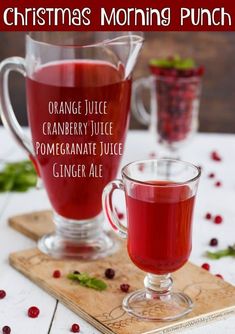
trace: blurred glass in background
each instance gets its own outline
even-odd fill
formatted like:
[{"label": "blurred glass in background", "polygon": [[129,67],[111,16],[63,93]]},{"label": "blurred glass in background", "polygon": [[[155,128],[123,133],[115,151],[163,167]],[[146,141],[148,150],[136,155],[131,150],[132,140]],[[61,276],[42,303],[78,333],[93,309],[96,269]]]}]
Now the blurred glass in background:
[{"label": "blurred glass in background", "polygon": [[[146,40],[134,73],[134,79],[149,76],[149,69],[148,65],[151,58],[160,58],[175,54],[179,54],[183,57],[191,57],[195,59],[198,64],[204,64],[206,72],[203,81],[203,87],[199,119],[199,131],[208,132],[220,132],[235,133],[235,96],[234,92],[235,80],[235,32],[149,32],[145,34]],[[24,33],[18,32],[0,32],[0,60],[12,56],[24,56]],[[24,81],[20,74],[11,74],[10,83],[10,87],[12,102],[19,120],[22,125],[27,125],[27,118],[25,110],[25,92]],[[130,128],[134,129],[147,128],[147,126],[141,125],[132,115]],[[149,99],[146,95],[146,104]]]}]

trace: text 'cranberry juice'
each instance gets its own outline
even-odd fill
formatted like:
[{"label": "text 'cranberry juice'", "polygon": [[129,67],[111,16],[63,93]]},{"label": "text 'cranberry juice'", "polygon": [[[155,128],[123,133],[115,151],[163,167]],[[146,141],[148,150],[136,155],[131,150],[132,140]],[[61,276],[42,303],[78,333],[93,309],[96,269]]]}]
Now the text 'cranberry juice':
[{"label": "text 'cranberry juice'", "polygon": [[83,61],[67,61],[50,63],[41,67],[27,78],[27,88],[28,114],[38,168],[53,207],[57,213],[64,217],[79,220],[87,219],[97,216],[101,211],[101,197],[104,186],[115,177],[119,166],[128,125],[131,84],[130,80],[124,80],[123,67],[117,68],[107,62]]}]

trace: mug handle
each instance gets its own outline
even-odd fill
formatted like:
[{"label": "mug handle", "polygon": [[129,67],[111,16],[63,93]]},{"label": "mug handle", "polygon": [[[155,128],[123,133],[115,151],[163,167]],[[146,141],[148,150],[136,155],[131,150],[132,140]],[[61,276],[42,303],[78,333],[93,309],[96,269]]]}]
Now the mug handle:
[{"label": "mug handle", "polygon": [[2,61],[0,65],[0,110],[2,121],[4,125],[11,133],[16,141],[27,154],[35,163],[35,157],[32,143],[26,135],[18,122],[16,117],[10,100],[8,83],[9,79],[9,75],[11,71],[15,71],[21,73],[25,78],[26,72],[25,59],[18,57],[10,57]]},{"label": "mug handle", "polygon": [[150,96],[152,95],[151,94],[152,77],[146,77],[144,78],[138,79],[133,82],[133,90],[131,104],[133,113],[135,117],[141,124],[149,126],[151,122],[151,117],[150,112],[148,112],[143,102],[141,91],[141,90],[145,89],[150,91]]},{"label": "mug handle", "polygon": [[120,190],[124,191],[124,185],[122,180],[117,179],[110,182],[106,185],[103,191],[102,200],[103,209],[106,217],[114,231],[122,238],[125,239],[127,238],[127,227],[122,224],[119,219],[117,215],[117,213],[113,205],[113,195],[115,190]]}]

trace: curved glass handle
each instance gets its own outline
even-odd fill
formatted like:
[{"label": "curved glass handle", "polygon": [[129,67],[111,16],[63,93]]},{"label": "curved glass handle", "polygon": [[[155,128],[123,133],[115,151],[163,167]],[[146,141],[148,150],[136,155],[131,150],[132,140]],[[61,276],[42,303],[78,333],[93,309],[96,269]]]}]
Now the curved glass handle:
[{"label": "curved glass handle", "polygon": [[103,191],[102,199],[103,209],[108,220],[111,226],[118,235],[122,238],[127,238],[127,230],[126,226],[123,225],[118,218],[116,210],[114,209],[113,202],[113,194],[115,190],[120,190],[124,191],[124,186],[122,180],[114,180],[107,184]]},{"label": "curved glass handle", "polygon": [[152,80],[151,76],[146,78],[142,78],[134,81],[132,89],[133,89],[131,105],[133,113],[135,117],[141,124],[149,126],[151,122],[151,119],[150,112],[147,111],[142,98],[141,90],[146,89],[150,91],[150,96],[151,94],[151,88]]},{"label": "curved glass handle", "polygon": [[26,136],[16,118],[11,104],[9,93],[8,81],[9,77],[9,73],[12,71],[16,71],[20,73],[26,77],[25,60],[20,57],[12,57],[6,59],[1,62],[0,67],[0,109],[2,120],[4,125],[12,134],[17,142],[24,150],[35,163],[33,146],[29,139]]}]

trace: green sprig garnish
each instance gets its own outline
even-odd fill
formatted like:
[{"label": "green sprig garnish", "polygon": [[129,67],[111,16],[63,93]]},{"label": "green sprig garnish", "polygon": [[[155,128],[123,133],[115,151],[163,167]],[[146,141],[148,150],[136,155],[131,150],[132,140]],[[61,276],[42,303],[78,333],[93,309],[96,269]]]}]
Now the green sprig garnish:
[{"label": "green sprig garnish", "polygon": [[27,160],[25,161],[18,162],[12,163],[6,163],[0,172],[0,192],[6,192],[10,191],[23,192],[27,191],[29,188],[37,186],[36,185],[37,179],[37,175],[33,165],[31,161]]},{"label": "green sprig garnish", "polygon": [[186,70],[195,68],[196,66],[194,59],[190,58],[182,58],[178,55],[176,55],[172,57],[158,59],[154,59],[150,60],[150,65],[155,66],[162,68],[176,69],[179,70]]},{"label": "green sprig garnish", "polygon": [[225,249],[220,250],[215,252],[210,252],[209,250],[206,254],[208,258],[209,257],[211,259],[218,259],[229,256],[235,256],[235,243],[233,246],[229,246]]},{"label": "green sprig garnish", "polygon": [[104,290],[107,288],[107,284],[102,280],[95,277],[93,277],[86,273],[82,273],[78,274],[71,273],[67,275],[67,278],[71,280],[76,281],[82,286],[100,291]]}]

